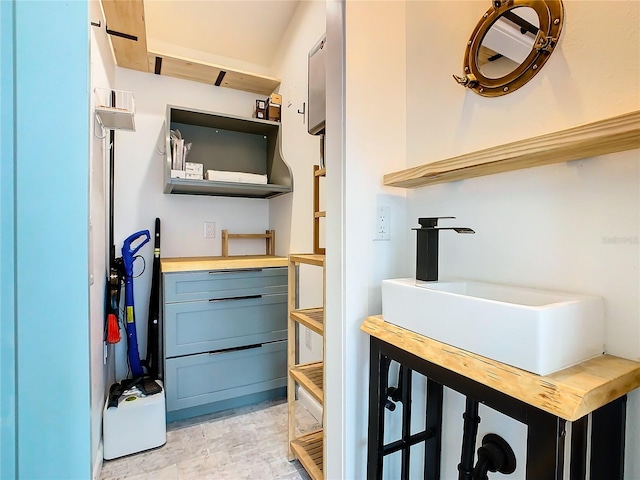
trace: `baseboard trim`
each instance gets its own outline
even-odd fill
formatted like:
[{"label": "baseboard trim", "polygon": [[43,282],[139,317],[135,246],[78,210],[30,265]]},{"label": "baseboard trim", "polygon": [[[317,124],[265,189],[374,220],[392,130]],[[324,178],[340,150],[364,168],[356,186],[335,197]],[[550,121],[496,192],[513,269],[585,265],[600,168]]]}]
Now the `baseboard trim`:
[{"label": "baseboard trim", "polygon": [[96,457],[94,461],[92,473],[92,480],[100,480],[101,476],[101,471],[103,464],[104,449],[102,440],[101,438],[96,453]]},{"label": "baseboard trim", "polygon": [[318,422],[322,425],[322,406],[303,388],[298,388],[298,399],[301,405],[305,407],[309,412],[316,420]]}]

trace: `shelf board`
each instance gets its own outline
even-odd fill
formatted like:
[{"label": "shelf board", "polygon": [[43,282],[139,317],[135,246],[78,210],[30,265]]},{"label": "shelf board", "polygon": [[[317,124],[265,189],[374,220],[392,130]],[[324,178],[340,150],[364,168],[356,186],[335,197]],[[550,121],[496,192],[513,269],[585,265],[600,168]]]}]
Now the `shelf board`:
[{"label": "shelf board", "polygon": [[323,480],[324,476],[323,471],[323,430],[319,430],[299,437],[291,442],[291,447],[300,462],[313,480]]},{"label": "shelf board", "polygon": [[510,143],[418,166],[384,175],[384,186],[414,188],[545,165],[594,157],[606,154],[640,148],[640,111],[634,111],[629,113],[565,130]]},{"label": "shelf board", "polygon": [[325,255],[313,254],[290,254],[289,258],[291,262],[298,263],[314,265],[324,267],[325,259]]},{"label": "shelf board", "polygon": [[281,124],[280,122],[255,118],[251,118],[235,115],[201,110],[194,108],[187,108],[175,105],[167,105],[168,116],[170,125],[175,123],[233,131],[267,136],[277,134]]},{"label": "shelf board", "polygon": [[319,177],[324,177],[326,174],[326,168],[322,167],[324,168],[319,168],[314,171],[314,176]]},{"label": "shelf board", "polygon": [[95,109],[95,113],[98,118],[98,120],[102,127],[109,130],[135,131],[135,122],[134,118],[135,116],[133,111],[104,106],[97,106]]},{"label": "shelf board", "polygon": [[321,218],[326,217],[326,211],[317,211],[319,212],[314,212],[314,217],[317,218]]},{"label": "shelf board", "polygon": [[315,400],[322,405],[324,397],[323,392],[323,361],[306,364],[298,365],[290,369],[290,374],[295,380],[299,384],[312,395]]},{"label": "shelf board", "polygon": [[293,310],[290,314],[291,318],[318,334],[322,336],[324,333],[324,308],[320,307],[321,308],[312,308]]},{"label": "shelf board", "polygon": [[118,66],[145,72],[149,72],[147,57],[147,42],[143,0],[101,0],[106,22],[109,31],[134,37],[135,41],[116,34],[110,34],[109,37]]},{"label": "shelf board", "polygon": [[232,69],[198,60],[160,52],[148,51],[148,70],[159,74],[184,79],[250,92],[262,95],[270,95],[280,84],[280,80],[275,78]]},{"label": "shelf board", "polygon": [[205,180],[172,178],[167,183],[163,193],[218,196],[237,197],[260,198],[267,199],[292,191],[292,187],[272,184],[253,184],[229,182],[220,182]]}]

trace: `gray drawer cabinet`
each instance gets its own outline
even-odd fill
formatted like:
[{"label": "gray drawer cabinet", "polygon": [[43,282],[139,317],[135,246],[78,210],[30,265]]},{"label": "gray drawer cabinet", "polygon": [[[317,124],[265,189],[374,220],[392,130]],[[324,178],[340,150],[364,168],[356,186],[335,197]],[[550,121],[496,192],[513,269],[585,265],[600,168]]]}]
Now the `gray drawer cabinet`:
[{"label": "gray drawer cabinet", "polygon": [[284,396],[287,379],[287,267],[271,267],[267,268],[216,269],[205,271],[171,272],[163,274],[163,301],[164,373],[168,421],[176,420],[229,408],[276,396]]}]

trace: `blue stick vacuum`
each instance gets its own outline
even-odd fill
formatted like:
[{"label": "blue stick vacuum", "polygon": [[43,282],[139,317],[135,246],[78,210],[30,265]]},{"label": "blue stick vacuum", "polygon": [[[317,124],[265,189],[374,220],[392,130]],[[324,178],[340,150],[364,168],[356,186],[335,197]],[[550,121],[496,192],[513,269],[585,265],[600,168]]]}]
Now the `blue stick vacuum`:
[{"label": "blue stick vacuum", "polygon": [[[133,275],[133,266],[136,254],[150,239],[150,234],[148,230],[145,230],[134,233],[123,241],[122,254],[125,276],[125,287],[126,329],[128,340],[128,358],[133,378],[142,377],[144,374],[139,354],[136,329],[135,321],[134,302]],[[132,245],[143,237],[142,241],[132,248]]]}]

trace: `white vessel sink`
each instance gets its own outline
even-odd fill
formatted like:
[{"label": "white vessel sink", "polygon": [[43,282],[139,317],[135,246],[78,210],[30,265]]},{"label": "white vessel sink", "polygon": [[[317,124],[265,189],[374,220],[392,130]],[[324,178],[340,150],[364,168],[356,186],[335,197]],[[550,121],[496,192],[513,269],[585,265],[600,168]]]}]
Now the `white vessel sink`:
[{"label": "white vessel sink", "polygon": [[463,280],[431,282],[417,281],[411,278],[382,280],[382,313],[385,321],[433,339],[539,375],[546,375],[602,354],[604,349],[604,303],[601,297],[525,288]]}]

